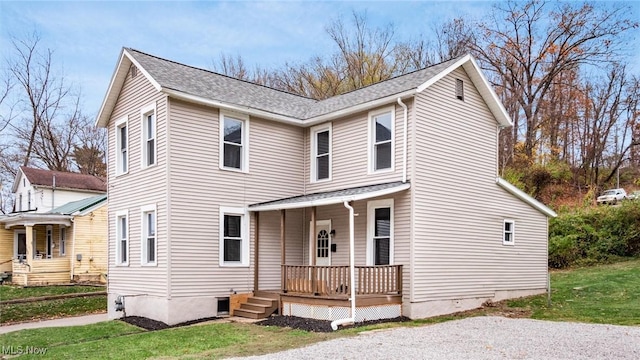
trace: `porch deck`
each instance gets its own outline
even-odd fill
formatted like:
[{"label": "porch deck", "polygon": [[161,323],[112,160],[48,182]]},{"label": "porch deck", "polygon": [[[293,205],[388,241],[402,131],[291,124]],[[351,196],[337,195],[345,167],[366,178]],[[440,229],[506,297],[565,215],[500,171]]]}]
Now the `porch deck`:
[{"label": "porch deck", "polygon": [[12,282],[24,286],[50,284],[66,283],[70,282],[70,262],[68,257],[55,257],[48,259],[32,259],[28,262],[23,260],[14,259],[12,265]]}]

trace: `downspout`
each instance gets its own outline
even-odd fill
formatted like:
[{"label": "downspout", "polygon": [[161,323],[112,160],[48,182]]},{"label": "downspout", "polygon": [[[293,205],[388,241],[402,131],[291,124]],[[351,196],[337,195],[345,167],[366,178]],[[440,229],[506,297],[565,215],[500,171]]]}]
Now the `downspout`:
[{"label": "downspout", "polygon": [[349,300],[351,304],[351,318],[345,318],[333,321],[331,324],[331,326],[334,331],[337,330],[339,325],[354,324],[355,322],[355,310],[356,312],[355,299],[356,294],[355,289],[355,248],[354,213],[354,208],[350,206],[348,201],[344,201],[343,203],[345,207],[349,210],[349,229],[350,251],[350,282],[351,292]]},{"label": "downspout", "polygon": [[400,97],[398,97],[397,101],[399,105],[403,107],[404,111],[403,126],[403,175],[402,182],[405,183],[407,182],[407,152],[408,146],[407,142],[408,134],[408,109],[406,105],[402,101]]}]

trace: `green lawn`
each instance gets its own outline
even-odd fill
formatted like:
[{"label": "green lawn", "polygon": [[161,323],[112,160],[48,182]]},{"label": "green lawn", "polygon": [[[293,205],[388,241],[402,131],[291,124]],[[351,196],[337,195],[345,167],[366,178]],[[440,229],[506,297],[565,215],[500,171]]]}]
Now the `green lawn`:
[{"label": "green lawn", "polygon": [[640,260],[633,260],[614,264],[552,272],[552,300],[551,307],[547,306],[547,296],[540,296],[508,301],[507,305],[513,307],[522,307],[532,310],[531,317],[536,319],[601,323],[624,325],[640,325]]},{"label": "green lawn", "polygon": [[52,358],[118,359],[140,359],[164,357],[215,358],[252,355],[276,352],[338,337],[352,336],[362,331],[401,326],[416,326],[466,317],[514,313],[538,319],[631,325],[640,325],[640,259],[616,264],[552,272],[552,305],[547,307],[546,295],[502,302],[494,306],[463,313],[404,323],[388,323],[346,330],[328,334],[319,334],[296,330],[236,323],[214,323],[150,332],[116,321],[78,327],[26,330],[0,336],[0,346],[34,346],[47,348],[47,355]]},{"label": "green lawn", "polygon": [[47,319],[103,312],[106,312],[107,306],[107,295],[101,295],[101,296],[81,297],[65,299],[50,300],[34,302],[14,304],[6,304],[0,305],[0,323],[4,324],[9,323],[20,322],[35,319]]},{"label": "green lawn", "polygon": [[106,287],[92,286],[53,286],[31,287],[25,287],[6,285],[0,285],[0,301],[3,301],[17,299],[55,295],[92,292],[106,291]]}]

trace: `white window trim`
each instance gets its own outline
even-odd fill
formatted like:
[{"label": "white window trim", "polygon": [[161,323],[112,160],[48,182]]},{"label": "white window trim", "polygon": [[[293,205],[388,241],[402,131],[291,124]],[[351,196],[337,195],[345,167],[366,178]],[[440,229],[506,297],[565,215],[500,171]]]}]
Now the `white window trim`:
[{"label": "white window trim", "polygon": [[[129,211],[127,210],[116,211],[115,217],[116,221],[115,229],[116,233],[116,255],[115,262],[116,266],[128,266],[130,258],[130,243],[131,245],[130,232]],[[120,223],[119,219],[124,217],[126,221],[127,227],[126,232],[126,236],[127,244],[126,249],[127,261],[125,262],[120,261],[122,257],[121,258],[122,251],[120,233]]]},{"label": "white window trim", "polygon": [[[156,104],[155,102],[151,104],[144,107],[140,110],[141,126],[141,166],[143,169],[151,167],[156,166],[158,162],[157,142],[157,125],[158,121],[156,108]],[[146,134],[147,136],[146,121],[146,116],[153,113],[154,123],[153,135],[154,145],[154,162],[151,164],[147,164],[147,141]]]},{"label": "white window trim", "polygon": [[[140,214],[141,218],[140,226],[141,246],[140,250],[141,258],[141,266],[158,266],[158,254],[157,250],[158,246],[158,228],[157,226],[158,216],[156,203],[151,205],[147,205],[140,208],[141,213]],[[155,261],[149,262],[146,260],[148,251],[147,244],[146,231],[145,220],[146,222],[145,215],[148,212],[154,212],[154,220],[155,222],[154,227],[156,231],[154,243],[154,247]]]},{"label": "white window trim", "polygon": [[[115,160],[116,165],[115,174],[117,176],[123,175],[128,173],[130,169],[130,161],[131,155],[129,130],[128,121],[128,116],[124,116],[115,122],[115,145]],[[127,152],[127,162],[126,171],[122,171],[122,159],[120,151],[121,149],[120,130],[123,126],[126,127],[126,138],[127,144],[126,148]]]},{"label": "white window trim", "polygon": [[19,234],[25,234],[25,251],[26,249],[26,230],[24,229],[17,229],[19,230],[14,230],[14,251],[13,258],[16,259],[18,258],[18,238]]},{"label": "white window trim", "polygon": [[[503,236],[503,245],[513,246],[515,243],[515,220],[508,219],[504,219],[503,224],[502,230]],[[506,237],[505,224],[510,222],[511,226],[511,241],[506,241]]]},{"label": "white window trim", "polygon": [[367,266],[373,266],[375,263],[374,245],[375,223],[375,209],[380,208],[390,208],[390,230],[389,265],[394,265],[394,221],[395,223],[394,214],[394,199],[383,199],[381,200],[367,201],[367,236],[366,259]]},{"label": "white window trim", "polygon": [[[221,110],[219,116],[219,168],[223,170],[236,172],[249,173],[249,155],[250,123],[250,119],[248,115],[244,114],[226,111]],[[226,116],[243,122],[242,137],[242,152],[241,167],[240,169],[225,167],[224,164],[224,120]]]},{"label": "white window trim", "polygon": [[[311,135],[310,163],[311,167],[310,174],[311,175],[310,182],[315,183],[330,181],[332,180],[332,123],[323,124],[315,126],[310,129]],[[329,132],[329,151],[328,155],[329,161],[329,169],[328,178],[324,179],[317,179],[317,149],[316,145],[317,137],[317,133],[327,131]]]},{"label": "white window trim", "polygon": [[[45,258],[49,259],[53,258],[54,245],[53,234],[53,227],[52,225],[48,225],[46,226],[45,237]],[[51,246],[48,246],[50,242]]]},{"label": "white window trim", "polygon": [[[393,172],[395,168],[395,139],[396,135],[395,122],[395,106],[390,106],[379,109],[369,112],[368,119],[368,175],[389,172]],[[374,147],[375,145],[375,130],[374,121],[376,116],[384,114],[390,112],[391,114],[391,127],[392,131],[391,138],[391,164],[390,168],[378,170],[375,169]]]},{"label": "white window trim", "polygon": [[59,249],[58,249],[60,258],[61,257],[66,256],[67,235],[66,227],[61,225],[59,228]]},{"label": "white window trim", "polygon": [[[225,207],[221,206],[219,210],[219,266],[224,267],[248,267],[250,264],[249,258],[250,254],[249,239],[249,223],[250,221],[247,209],[240,207]],[[241,233],[242,242],[241,247],[241,262],[224,262],[224,215],[238,215],[242,216]]]}]

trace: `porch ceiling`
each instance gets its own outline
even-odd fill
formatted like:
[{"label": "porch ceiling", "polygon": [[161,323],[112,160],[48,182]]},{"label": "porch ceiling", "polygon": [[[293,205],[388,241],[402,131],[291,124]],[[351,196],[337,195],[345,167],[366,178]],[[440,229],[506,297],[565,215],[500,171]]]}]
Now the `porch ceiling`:
[{"label": "porch ceiling", "polygon": [[335,191],[323,192],[280,199],[272,201],[249,205],[248,210],[253,212],[292,209],[303,208],[315,206],[323,206],[343,203],[345,201],[357,201],[396,193],[410,188],[410,183],[398,181],[394,182],[365,186],[343,189]]},{"label": "porch ceiling", "polygon": [[52,225],[60,225],[71,226],[71,220],[73,216],[57,214],[29,213],[20,213],[16,214],[11,214],[3,216],[0,216],[0,224],[4,225],[5,229],[9,229],[15,226],[32,226],[41,224]]}]

